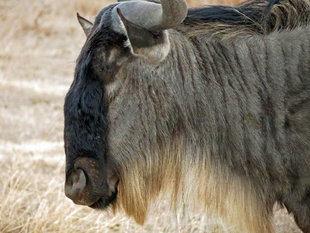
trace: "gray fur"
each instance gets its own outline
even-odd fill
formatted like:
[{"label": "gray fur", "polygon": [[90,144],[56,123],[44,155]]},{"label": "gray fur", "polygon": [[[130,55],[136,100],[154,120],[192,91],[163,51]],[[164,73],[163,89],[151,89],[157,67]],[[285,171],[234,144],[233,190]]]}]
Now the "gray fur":
[{"label": "gray fur", "polygon": [[[198,150],[210,150],[209,159],[219,167],[226,166],[232,173],[247,178],[257,190],[270,212],[275,201],[285,204],[294,214],[297,221],[306,233],[310,231],[310,75],[310,27],[306,26],[291,31],[275,32],[267,36],[259,35],[241,35],[227,40],[210,39],[205,35],[189,39],[174,31],[170,31],[171,52],[159,67],[150,66],[139,60],[129,64],[118,72],[116,79],[123,83],[112,102],[113,110],[112,116],[117,115],[116,128],[111,131],[110,138],[120,140],[125,148],[131,160],[145,151],[156,151],[159,147],[166,146],[177,137],[181,137]],[[111,154],[118,154],[122,148],[111,146]]]},{"label": "gray fur", "polygon": [[[235,190],[229,185],[235,178],[242,181],[246,191],[253,193],[255,201],[262,210],[260,214],[266,216],[266,223],[262,223],[257,220],[257,225],[264,224],[262,228],[257,227],[255,232],[273,232],[267,225],[275,202],[283,204],[294,215],[297,225],[306,233],[310,233],[310,28],[308,18],[305,22],[289,27],[266,34],[234,30],[239,26],[225,25],[221,33],[217,34],[215,28],[224,26],[220,23],[200,24],[192,25],[185,23],[177,28],[165,31],[164,35],[169,37],[169,52],[156,63],[149,63],[145,57],[137,56],[130,51],[123,52],[120,47],[104,48],[104,54],[110,54],[108,61],[102,60],[107,55],[99,56],[101,60],[90,60],[89,56],[96,33],[91,34],[81,53],[76,70],[76,76],[66,99],[65,111],[66,127],[65,131],[67,162],[67,176],[75,158],[72,151],[83,151],[82,136],[73,136],[80,140],[78,144],[70,139],[71,135],[79,135],[77,130],[74,134],[68,129],[71,123],[83,118],[74,117],[73,106],[78,105],[73,95],[79,95],[79,85],[84,88],[89,80],[87,75],[91,62],[96,63],[91,79],[100,82],[104,91],[104,102],[107,107],[107,117],[108,129],[104,129],[104,152],[106,162],[98,165],[107,175],[116,178],[120,193],[118,198],[123,201],[122,205],[126,212],[142,222],[148,206],[148,200],[167,184],[166,174],[170,174],[166,164],[171,162],[175,182],[187,173],[182,174],[182,168],[191,168],[196,161],[199,165],[201,174],[205,174],[210,168],[222,176],[218,186],[226,186]],[[103,64],[113,68],[114,60],[122,59],[122,63],[113,72],[107,69],[103,72],[97,69]],[[113,29],[114,13],[101,20]],[[145,47],[143,54],[151,53],[153,47]],[[99,146],[95,147],[93,155],[96,161]],[[196,184],[204,184],[205,177],[200,177]],[[92,102],[90,113],[98,107]],[[163,42],[156,44],[156,49],[160,49]],[[135,210],[141,210],[141,220]],[[119,33],[127,35],[124,27]],[[244,201],[251,210],[251,203]],[[91,146],[89,139],[84,140]],[[110,73],[109,80],[105,80]],[[96,89],[96,93],[103,93]]]}]

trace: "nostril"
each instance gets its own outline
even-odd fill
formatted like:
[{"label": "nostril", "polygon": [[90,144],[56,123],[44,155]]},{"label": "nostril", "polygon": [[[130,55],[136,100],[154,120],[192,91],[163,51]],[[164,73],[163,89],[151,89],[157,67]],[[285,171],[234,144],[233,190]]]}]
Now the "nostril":
[{"label": "nostril", "polygon": [[67,178],[65,185],[65,195],[69,198],[78,203],[81,201],[83,192],[86,186],[86,176],[83,170],[81,169],[75,169]]}]

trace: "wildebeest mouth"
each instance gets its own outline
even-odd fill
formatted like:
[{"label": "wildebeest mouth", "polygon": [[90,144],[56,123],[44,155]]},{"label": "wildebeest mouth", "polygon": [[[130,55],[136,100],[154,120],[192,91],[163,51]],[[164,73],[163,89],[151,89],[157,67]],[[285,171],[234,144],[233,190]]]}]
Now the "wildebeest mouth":
[{"label": "wildebeest mouth", "polygon": [[117,187],[114,192],[113,191],[112,195],[106,198],[100,197],[102,198],[99,198],[96,202],[89,206],[90,207],[94,209],[105,209],[112,205],[112,204],[116,202],[117,198],[118,191]]}]

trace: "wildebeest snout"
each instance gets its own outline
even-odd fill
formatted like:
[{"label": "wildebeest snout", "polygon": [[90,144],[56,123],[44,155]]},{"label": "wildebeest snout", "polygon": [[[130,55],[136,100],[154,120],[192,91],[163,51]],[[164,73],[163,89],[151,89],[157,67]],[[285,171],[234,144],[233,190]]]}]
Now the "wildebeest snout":
[{"label": "wildebeest snout", "polygon": [[83,200],[83,193],[86,186],[86,176],[83,170],[81,169],[75,169],[66,180],[65,189],[65,195],[72,200],[77,204],[84,204],[80,201]]},{"label": "wildebeest snout", "polygon": [[90,206],[100,199],[101,197],[106,195],[107,191],[107,187],[104,174],[101,174],[98,163],[95,159],[83,157],[76,160],[72,169],[68,171],[66,178],[65,187],[65,195],[73,201],[74,203],[82,205],[86,205]]}]

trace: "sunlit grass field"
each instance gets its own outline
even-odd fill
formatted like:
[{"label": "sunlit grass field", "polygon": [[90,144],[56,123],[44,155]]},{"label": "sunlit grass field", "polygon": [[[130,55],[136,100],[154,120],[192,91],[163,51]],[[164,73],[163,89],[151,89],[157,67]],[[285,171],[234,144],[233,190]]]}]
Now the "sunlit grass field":
[{"label": "sunlit grass field", "polygon": [[[219,219],[194,212],[185,214],[181,213],[174,214],[163,199],[151,210],[145,226],[140,226],[120,212],[115,215],[110,211],[104,212],[95,211],[89,208],[75,205],[65,197],[63,190],[64,182],[64,165],[65,159],[63,147],[63,103],[65,94],[71,84],[76,59],[85,39],[82,31],[76,20],[76,11],[91,20],[101,8],[111,2],[100,0],[87,1],[83,0],[66,1],[56,0],[0,0],[0,176],[0,232],[226,232],[232,229],[224,225]],[[299,232],[292,219],[285,211],[275,208],[276,215],[274,220],[276,232],[286,233]],[[201,2],[191,0],[190,4],[194,6],[202,5]],[[210,4],[217,3],[213,0]]]}]

